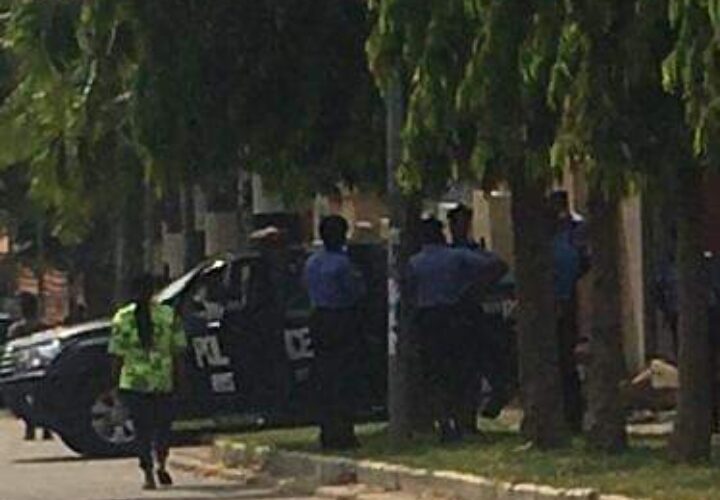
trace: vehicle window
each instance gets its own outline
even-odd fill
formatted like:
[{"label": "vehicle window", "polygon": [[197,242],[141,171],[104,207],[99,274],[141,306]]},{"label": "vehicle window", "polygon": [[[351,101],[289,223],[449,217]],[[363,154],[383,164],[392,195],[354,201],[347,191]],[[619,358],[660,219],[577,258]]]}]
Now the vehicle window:
[{"label": "vehicle window", "polygon": [[226,277],[228,266],[224,266],[209,270],[199,277],[196,280],[190,287],[185,297],[185,312],[195,319],[201,319],[207,322],[219,321],[222,317],[228,300],[228,292],[226,282]]},{"label": "vehicle window", "polygon": [[246,261],[240,261],[233,264],[227,276],[228,307],[238,310],[246,308],[250,297],[251,279],[252,272],[250,263]]},{"label": "vehicle window", "polygon": [[177,299],[181,296],[191,282],[204,272],[209,272],[216,269],[220,269],[228,265],[224,260],[217,259],[209,264],[204,262],[172,282],[158,292],[155,296],[155,300],[161,303],[174,304]]}]

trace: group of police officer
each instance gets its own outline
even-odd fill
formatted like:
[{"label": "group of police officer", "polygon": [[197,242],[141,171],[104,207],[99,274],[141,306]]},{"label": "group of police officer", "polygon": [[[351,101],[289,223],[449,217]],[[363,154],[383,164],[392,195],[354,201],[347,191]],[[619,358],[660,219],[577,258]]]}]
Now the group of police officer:
[{"label": "group of police officer", "polygon": [[[483,380],[492,388],[492,396],[483,411],[487,416],[496,416],[508,400],[510,375],[507,364],[497,358],[491,335],[484,328],[483,298],[488,290],[508,273],[508,266],[499,256],[487,250],[470,236],[472,211],[463,204],[449,212],[451,242],[447,240],[442,222],[432,216],[421,220],[421,250],[410,259],[406,270],[407,294],[404,298],[414,311],[413,334],[417,336],[424,386],[441,443],[462,440],[463,435],[477,432],[478,395],[481,391]],[[362,321],[358,305],[364,293],[363,281],[351,262],[346,250],[348,222],[340,216],[330,216],[321,220],[320,229],[323,248],[314,253],[306,263],[305,278],[313,308],[311,331],[316,354],[319,394],[320,445],[329,449],[355,448],[359,445],[353,429],[353,406],[350,394],[353,378],[357,376],[357,349]],[[574,287],[582,272],[582,251],[575,241],[581,222],[570,218],[566,195],[554,194],[551,200],[556,209],[557,223],[553,242],[556,272],[556,294],[561,314],[558,330],[566,411],[570,425],[577,425],[582,418],[582,403],[574,351],[577,341],[576,323],[570,319],[574,305]]]}]

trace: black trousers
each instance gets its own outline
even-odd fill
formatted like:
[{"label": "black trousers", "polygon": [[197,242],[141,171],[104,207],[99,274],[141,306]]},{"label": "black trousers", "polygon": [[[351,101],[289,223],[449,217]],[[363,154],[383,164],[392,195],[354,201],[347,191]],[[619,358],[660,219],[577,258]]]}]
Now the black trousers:
[{"label": "black trousers", "polygon": [[558,300],[556,304],[559,357],[563,395],[564,413],[567,424],[573,432],[581,432],[583,427],[583,417],[585,409],[585,404],[582,394],[582,388],[578,370],[575,352],[578,342],[577,309],[575,300],[570,299],[566,300]]},{"label": "black trousers", "polygon": [[174,418],[174,411],[173,396],[169,394],[144,393],[129,391],[124,391],[121,396],[128,409],[133,420],[136,436],[136,452],[142,470],[149,471],[154,468],[154,458],[156,458],[160,465],[164,466],[169,455],[172,423]]},{"label": "black trousers", "polygon": [[[502,320],[486,315],[479,304],[463,304],[460,311],[463,331],[461,353],[465,355],[463,362],[465,370],[463,377],[464,384],[463,407],[460,422],[464,429],[474,430],[477,425],[477,410],[483,402],[484,410],[492,414],[499,413],[507,403],[512,391],[513,370],[510,332],[506,331]],[[483,387],[483,380],[489,384],[491,391],[486,401],[481,401],[480,397]]]},{"label": "black trousers", "polygon": [[357,441],[354,431],[354,418],[358,383],[361,339],[359,337],[360,331],[358,327],[359,315],[355,309],[336,310],[322,309],[314,311],[311,321],[311,332],[315,353],[315,378],[317,390],[317,405],[318,411],[317,420],[320,427],[320,441],[323,448],[345,448],[355,446]]},{"label": "black trousers", "polygon": [[468,373],[468,357],[463,344],[463,329],[458,307],[431,307],[418,309],[415,323],[416,331],[419,336],[420,358],[423,369],[423,383],[427,389],[433,417],[442,427],[452,421],[457,424],[464,405],[465,384]]}]

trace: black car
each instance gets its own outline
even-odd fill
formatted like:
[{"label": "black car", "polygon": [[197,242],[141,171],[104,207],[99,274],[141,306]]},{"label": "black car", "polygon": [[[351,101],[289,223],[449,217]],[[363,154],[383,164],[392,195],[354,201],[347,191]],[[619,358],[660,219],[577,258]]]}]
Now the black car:
[{"label": "black car", "polygon": [[[205,262],[161,291],[155,298],[179,310],[188,336],[186,381],[178,397],[179,419],[189,419],[241,415],[272,425],[310,422],[315,408],[312,372],[314,354],[308,327],[310,308],[302,281],[302,272],[307,253],[299,250],[228,255]],[[133,425],[122,402],[110,394],[110,359],[107,348],[110,332],[110,320],[100,320],[43,332],[9,343],[0,362],[0,388],[8,405],[14,412],[56,432],[67,445],[81,455],[114,456],[130,453],[134,437]],[[358,377],[357,395],[359,416],[369,418],[383,416],[386,392],[387,362],[387,292],[385,252],[377,246],[362,245],[349,248],[351,257],[363,273],[368,291],[362,323],[366,377]],[[486,311],[501,330],[511,335],[512,283],[504,283],[487,298]]]},{"label": "black car", "polygon": [[[180,312],[188,337],[185,383],[178,396],[179,419],[190,419],[234,415],[250,415],[267,423],[299,423],[309,421],[313,413],[312,364],[314,354],[308,327],[310,306],[301,280],[306,252],[299,250],[228,255],[205,262],[158,293],[157,300],[175,307]],[[55,431],[70,448],[84,455],[111,456],[129,453],[134,437],[134,428],[126,410],[117,397],[111,396],[110,359],[107,350],[110,333],[110,320],[100,320],[45,331],[9,343],[0,362],[0,388],[8,406],[16,414]],[[368,417],[382,413],[385,397],[385,377],[386,319],[382,307],[384,300],[384,258],[378,248],[357,248],[352,251],[373,291],[363,325],[368,372],[357,388],[362,404],[359,411]]]}]

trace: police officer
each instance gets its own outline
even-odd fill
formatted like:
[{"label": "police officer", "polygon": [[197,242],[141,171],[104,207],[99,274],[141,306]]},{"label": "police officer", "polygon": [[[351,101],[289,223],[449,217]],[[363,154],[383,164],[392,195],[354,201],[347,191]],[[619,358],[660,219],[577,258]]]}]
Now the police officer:
[{"label": "police officer", "polygon": [[[464,332],[464,350],[467,355],[465,364],[467,372],[463,411],[460,417],[462,427],[469,432],[477,432],[477,421],[478,395],[482,388],[482,378],[486,380],[493,390],[483,409],[483,415],[490,417],[497,417],[507,401],[509,390],[507,386],[512,376],[508,373],[511,364],[507,358],[508,349],[503,347],[510,339],[498,337],[486,320],[482,305],[485,287],[469,287],[460,300]],[[489,285],[494,284],[508,272],[508,266],[497,255],[484,249],[484,245],[477,243],[470,234],[473,211],[461,203],[448,213],[450,225],[451,241],[452,247],[476,252],[490,261],[496,262],[496,274],[489,276]]]},{"label": "police officer", "polygon": [[441,442],[460,441],[463,432],[459,420],[462,404],[466,372],[464,365],[466,358],[463,342],[463,329],[459,312],[461,297],[472,286],[486,286],[497,272],[498,262],[466,249],[452,249],[447,244],[441,222],[434,218],[428,218],[422,221],[422,250],[411,258],[408,271],[410,298],[416,308],[415,329],[419,338],[421,361],[424,373],[424,379],[430,398],[433,416],[439,428]]},{"label": "police officer", "polygon": [[[8,339],[16,339],[28,336],[47,328],[43,323],[40,317],[40,307],[37,295],[27,292],[21,292],[18,297],[21,314],[21,318],[10,325],[7,334]],[[34,440],[36,436],[36,428],[32,420],[28,417],[21,416],[25,424],[25,434],[24,439],[28,441]],[[43,439],[48,440],[52,438],[52,434],[49,430],[43,429]],[[26,407],[26,402],[23,400],[22,407]]]},{"label": "police officer", "polygon": [[579,341],[577,318],[577,284],[581,277],[589,268],[589,256],[586,243],[586,226],[582,218],[570,210],[567,191],[554,191],[550,198],[555,217],[555,229],[553,237],[554,278],[559,350],[559,361],[562,381],[565,419],[572,432],[581,432],[583,427],[584,403],[581,384],[575,351]]},{"label": "police officer", "polygon": [[320,234],[324,247],[313,255],[306,263],[305,276],[313,309],[311,324],[311,334],[315,350],[317,376],[319,388],[319,417],[321,446],[326,449],[345,449],[357,447],[359,444],[354,432],[353,417],[353,399],[358,347],[360,343],[358,324],[358,304],[364,292],[362,280],[350,261],[346,248],[348,222],[340,216],[328,216],[320,222]]}]

